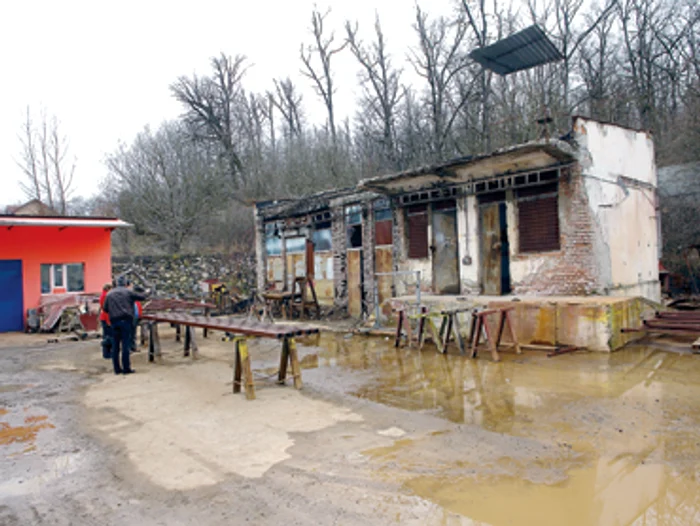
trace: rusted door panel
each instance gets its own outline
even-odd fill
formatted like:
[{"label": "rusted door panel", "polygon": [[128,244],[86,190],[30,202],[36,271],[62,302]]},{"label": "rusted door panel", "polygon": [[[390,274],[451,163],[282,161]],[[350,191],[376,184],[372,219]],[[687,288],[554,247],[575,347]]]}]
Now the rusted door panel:
[{"label": "rusted door panel", "polygon": [[480,205],[481,244],[481,265],[482,285],[483,293],[487,295],[501,295],[501,256],[499,202],[484,205]]},{"label": "rusted door panel", "polygon": [[434,210],[432,216],[434,253],[433,258],[433,279],[435,292],[439,294],[456,294],[460,293],[459,279],[458,244],[456,209]]},{"label": "rusted door panel", "polygon": [[315,276],[314,274],[315,270],[314,265],[315,261],[314,252],[314,247],[313,242],[307,238],[305,247],[306,261],[306,277],[313,280]]},{"label": "rusted door panel", "polygon": [[350,316],[359,318],[362,313],[362,292],[361,287],[362,283],[361,250],[351,250],[347,250],[347,265],[348,287],[348,312]]},{"label": "rusted door panel", "polygon": [[[391,315],[391,307],[388,301],[392,296],[392,276],[377,276],[378,299],[382,315],[387,317]],[[392,246],[386,246],[375,248],[375,263],[376,273],[387,273],[392,272],[393,266]]]}]

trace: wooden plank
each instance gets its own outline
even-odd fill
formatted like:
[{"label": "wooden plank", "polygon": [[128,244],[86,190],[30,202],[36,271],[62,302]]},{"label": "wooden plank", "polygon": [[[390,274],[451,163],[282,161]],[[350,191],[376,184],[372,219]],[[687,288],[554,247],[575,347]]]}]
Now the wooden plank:
[{"label": "wooden plank", "polygon": [[[391,275],[379,275],[376,279],[378,296],[378,300],[380,308],[381,315],[389,317],[391,313],[391,308],[389,300],[394,296],[392,292],[393,278]],[[389,273],[393,271],[393,248],[390,244],[389,246],[375,247],[375,270],[377,274]]]},{"label": "wooden plank", "polygon": [[235,359],[233,379],[233,393],[239,393],[241,389],[241,385],[242,367],[241,358],[239,348],[239,343],[240,339],[236,339],[234,344],[235,354]]},{"label": "wooden plank", "polygon": [[251,336],[282,338],[286,336],[298,336],[304,334],[314,334],[320,332],[317,328],[305,325],[298,325],[290,326],[281,324],[263,323],[255,321],[222,319],[173,313],[154,313],[143,316],[144,320],[164,322],[173,324],[206,328]]},{"label": "wooden plank", "polygon": [[458,316],[455,312],[453,322],[453,328],[455,340],[458,346],[461,355],[465,355],[465,348],[463,338],[461,332],[460,322],[459,321]]},{"label": "wooden plank", "polygon": [[402,330],[404,322],[405,316],[405,311],[401,309],[398,313],[398,319],[396,333],[394,346],[398,348],[400,345],[402,336]]},{"label": "wooden plank", "polygon": [[505,310],[504,313],[506,319],[506,323],[508,327],[512,343],[516,351],[516,354],[523,354],[517,337],[516,332],[513,326],[513,320],[511,316],[510,310]]},{"label": "wooden plank", "polygon": [[191,340],[191,330],[192,330],[190,326],[185,326],[185,334],[184,341],[183,356],[187,358],[190,354]]},{"label": "wooden plank", "polygon": [[286,379],[286,375],[289,358],[289,339],[285,338],[283,341],[283,345],[280,360],[280,364],[278,376],[278,384],[284,384]]},{"label": "wooden plank", "polygon": [[362,252],[358,249],[349,249],[346,253],[347,284],[348,312],[352,317],[359,318],[362,313]]},{"label": "wooden plank", "polygon": [[289,355],[291,368],[294,381],[294,387],[297,389],[302,389],[302,385],[301,372],[296,344],[294,338],[289,338],[288,343]]},{"label": "wooden plank", "polygon": [[442,339],[441,339],[439,330],[432,316],[427,317],[427,322],[431,332],[433,338],[433,342],[436,346],[439,352],[443,354],[445,353],[445,349],[443,345]]},{"label": "wooden plank", "polygon": [[246,398],[249,400],[253,400],[256,398],[250,355],[248,351],[247,343],[246,339],[241,339],[239,342],[239,351],[242,363],[245,386]]}]

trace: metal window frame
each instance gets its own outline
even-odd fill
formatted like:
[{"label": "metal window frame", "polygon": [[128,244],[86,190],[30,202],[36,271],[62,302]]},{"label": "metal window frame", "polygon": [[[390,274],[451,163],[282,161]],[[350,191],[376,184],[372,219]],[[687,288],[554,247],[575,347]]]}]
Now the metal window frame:
[{"label": "metal window frame", "polygon": [[[506,174],[500,174],[476,180],[471,180],[464,183],[436,188],[404,193],[393,198],[396,204],[403,207],[419,204],[423,204],[470,195],[481,195],[494,192],[549,184],[567,177],[569,173],[569,168],[576,163],[572,162],[538,169]],[[556,175],[550,176],[550,172]]]}]

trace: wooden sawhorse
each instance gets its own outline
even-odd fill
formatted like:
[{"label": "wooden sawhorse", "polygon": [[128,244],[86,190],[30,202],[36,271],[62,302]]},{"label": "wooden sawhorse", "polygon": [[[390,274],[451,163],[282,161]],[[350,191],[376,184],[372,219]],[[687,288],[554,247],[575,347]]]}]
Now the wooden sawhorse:
[{"label": "wooden sawhorse", "polygon": [[[497,362],[500,361],[498,350],[504,330],[507,326],[512,343],[510,344],[515,350],[517,354],[521,354],[521,349],[514,330],[510,314],[514,307],[506,307],[481,310],[473,310],[472,315],[469,338],[470,344],[470,357],[475,358],[483,335],[490,350],[493,360]],[[497,329],[495,333],[488,316],[498,314]]]},{"label": "wooden sawhorse", "polygon": [[[239,393],[243,384],[247,400],[255,400],[255,389],[250,356],[247,343],[247,338],[244,336],[234,336],[235,352],[235,362],[233,376],[233,393]],[[285,384],[288,366],[290,367],[295,389],[301,389],[303,385],[301,377],[301,372],[296,345],[296,343],[293,337],[284,337],[277,383],[281,385]]]},{"label": "wooden sawhorse", "polygon": [[[161,345],[158,330],[158,321],[147,321],[148,329],[148,362],[154,362],[157,356],[160,362],[162,358]],[[195,337],[194,327],[185,326],[185,333],[183,353],[185,357],[190,356],[195,360],[198,356],[198,346]],[[178,323],[176,326],[176,342],[181,341],[181,327]]]}]

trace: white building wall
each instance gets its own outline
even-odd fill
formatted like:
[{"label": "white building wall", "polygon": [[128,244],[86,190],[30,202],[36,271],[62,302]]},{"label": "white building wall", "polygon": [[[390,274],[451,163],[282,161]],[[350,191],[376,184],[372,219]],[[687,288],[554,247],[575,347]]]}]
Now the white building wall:
[{"label": "white building wall", "polygon": [[660,301],[660,285],[658,279],[658,248],[659,242],[657,225],[658,217],[656,194],[657,179],[653,140],[650,134],[577,117],[574,123],[574,132],[579,151],[579,157],[591,212],[597,223],[600,237],[594,248],[604,293],[621,296],[642,296],[655,301]]},{"label": "white building wall", "polygon": [[459,248],[460,260],[459,264],[461,287],[461,294],[478,294],[480,290],[479,261],[480,256],[479,249],[478,210],[476,197],[472,195],[457,199],[457,213]]}]

